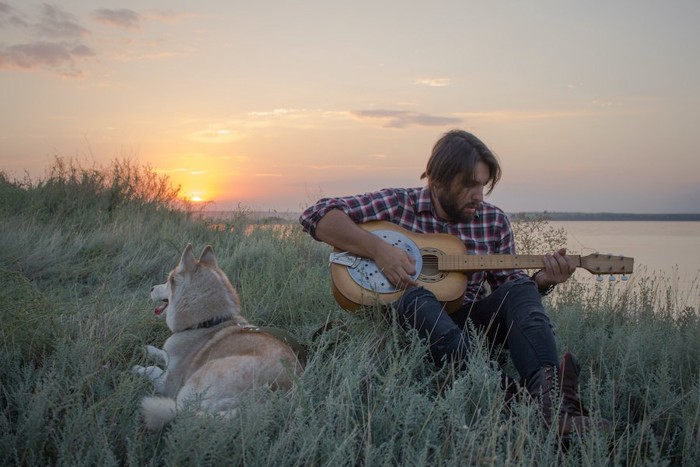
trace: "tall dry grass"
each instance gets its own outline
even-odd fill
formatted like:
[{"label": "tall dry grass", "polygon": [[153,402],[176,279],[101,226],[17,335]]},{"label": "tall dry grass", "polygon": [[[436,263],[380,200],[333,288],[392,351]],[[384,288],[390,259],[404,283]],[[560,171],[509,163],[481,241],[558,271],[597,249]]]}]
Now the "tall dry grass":
[{"label": "tall dry grass", "polygon": [[[547,302],[561,351],[574,350],[583,364],[582,393],[594,416],[613,420],[613,434],[596,433],[563,447],[539,422],[536,409],[525,401],[516,403],[511,416],[505,414],[494,357],[479,345],[465,371],[456,376],[445,370],[436,371],[426,359],[426,349],[416,336],[402,331],[376,309],[352,315],[340,310],[330,294],[327,264],[328,248],[310,239],[293,223],[283,234],[260,223],[251,223],[245,213],[214,221],[195,215],[177,200],[178,190],[146,168],[122,161],[105,168],[83,168],[71,161],[58,160],[41,181],[15,180],[0,172],[0,384],[0,465],[622,465],[697,465],[700,461],[700,322],[697,311],[668,298],[671,291],[655,289],[654,278],[639,278],[626,285],[576,280],[566,282]],[[147,291],[173,267],[188,241],[200,248],[211,243],[221,264],[241,294],[245,314],[256,324],[286,327],[310,348],[308,366],[291,398],[262,390],[247,396],[239,416],[230,420],[184,413],[160,434],[145,432],[136,413],[140,398],[152,392],[150,384],[130,373],[130,366],[144,362],[143,345],[161,345],[168,334],[164,323],[153,317]],[[550,248],[565,232],[552,232],[543,218],[534,223],[515,223],[522,249]],[[313,340],[314,331],[329,321],[342,323]]]}]

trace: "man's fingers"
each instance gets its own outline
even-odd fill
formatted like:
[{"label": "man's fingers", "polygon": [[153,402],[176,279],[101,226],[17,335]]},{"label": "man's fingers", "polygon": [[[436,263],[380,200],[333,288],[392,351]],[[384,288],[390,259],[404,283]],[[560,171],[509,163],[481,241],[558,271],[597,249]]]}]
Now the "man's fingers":
[{"label": "man's fingers", "polygon": [[555,256],[560,266],[561,271],[569,274],[569,275],[574,273],[576,269],[576,266],[573,259],[566,255],[566,247],[559,250]]},{"label": "man's fingers", "polygon": [[415,268],[416,260],[414,257],[406,252],[405,256],[408,260],[408,264],[405,265],[404,268],[407,274],[411,275],[411,276],[415,274],[416,270]]},{"label": "man's fingers", "polygon": [[410,286],[416,286],[418,285],[417,281],[412,278],[415,273],[415,268],[412,268],[412,272],[403,268],[396,272],[395,272],[390,275],[387,274],[387,278],[395,285],[400,288],[403,289]]},{"label": "man's fingers", "polygon": [[553,254],[548,254],[544,256],[545,268],[545,272],[549,273],[554,278],[562,278],[567,279],[575,271],[576,266],[572,258],[566,256],[566,248],[562,248]]}]

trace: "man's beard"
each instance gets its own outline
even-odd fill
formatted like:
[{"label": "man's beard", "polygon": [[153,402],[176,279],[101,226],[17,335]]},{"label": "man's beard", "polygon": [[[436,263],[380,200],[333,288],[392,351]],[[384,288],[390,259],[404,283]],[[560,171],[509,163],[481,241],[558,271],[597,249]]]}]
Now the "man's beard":
[{"label": "man's beard", "polygon": [[[459,206],[457,203],[451,195],[448,190],[438,189],[435,192],[437,200],[448,218],[447,220],[454,223],[463,223],[471,221],[475,216],[480,204],[481,203],[470,203]],[[464,212],[464,208],[471,208],[475,209],[475,214],[468,214]]]}]

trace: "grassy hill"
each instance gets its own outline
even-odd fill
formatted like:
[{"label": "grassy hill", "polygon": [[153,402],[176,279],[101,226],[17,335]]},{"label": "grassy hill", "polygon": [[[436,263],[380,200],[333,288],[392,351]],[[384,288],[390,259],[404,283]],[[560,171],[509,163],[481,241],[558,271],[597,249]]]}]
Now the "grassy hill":
[{"label": "grassy hill", "polygon": [[[615,424],[612,434],[594,432],[565,446],[539,422],[537,408],[524,398],[506,412],[497,374],[491,362],[499,360],[476,335],[476,349],[466,369],[457,375],[437,370],[426,360],[426,348],[414,335],[405,333],[377,309],[352,315],[340,309],[330,294],[327,261],[329,248],[305,235],[296,225],[281,231],[247,217],[245,211],[219,220],[199,216],[177,200],[177,191],[150,170],[119,161],[106,169],[85,169],[59,159],[45,179],[16,181],[0,173],[0,465],[650,465],[699,465],[700,449],[700,316],[654,277],[634,277],[630,284],[568,281],[546,300],[561,351],[575,351],[583,365],[581,393],[595,417],[605,417]],[[254,324],[285,327],[309,347],[309,361],[294,393],[287,397],[263,389],[243,399],[239,413],[233,418],[203,417],[188,409],[161,433],[148,433],[143,427],[137,411],[141,397],[153,393],[150,383],[130,373],[131,366],[145,363],[144,344],[160,346],[169,335],[165,323],[153,316],[148,289],[163,280],[189,241],[199,250],[206,244],[213,245],[220,263],[240,292],[244,313]],[[540,220],[515,222],[519,244],[524,254],[548,247],[546,239],[566,234]],[[315,331],[329,321],[342,324],[314,338]],[[507,359],[502,358],[505,371],[514,373]]]}]

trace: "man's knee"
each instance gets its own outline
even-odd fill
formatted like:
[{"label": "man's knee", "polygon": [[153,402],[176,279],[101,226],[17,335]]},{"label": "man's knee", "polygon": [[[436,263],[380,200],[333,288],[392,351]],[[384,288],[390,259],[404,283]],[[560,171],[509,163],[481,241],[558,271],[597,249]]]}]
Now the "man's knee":
[{"label": "man's knee", "polygon": [[430,354],[436,366],[441,366],[447,363],[461,363],[466,362],[469,352],[469,342],[466,335],[459,329],[451,329],[446,334],[439,336],[433,336],[430,340]]},{"label": "man's knee", "polygon": [[420,336],[429,346],[431,356],[435,364],[439,366],[446,362],[465,361],[469,351],[469,343],[467,337],[445,310],[433,293],[424,288],[415,288],[407,291],[395,306],[399,320],[405,328],[417,330]]},{"label": "man's knee", "polygon": [[434,294],[428,290],[422,287],[415,287],[406,291],[398,301],[394,303],[394,307],[402,323],[410,323],[415,327],[414,322],[421,309],[428,307],[433,308],[437,300]]}]

